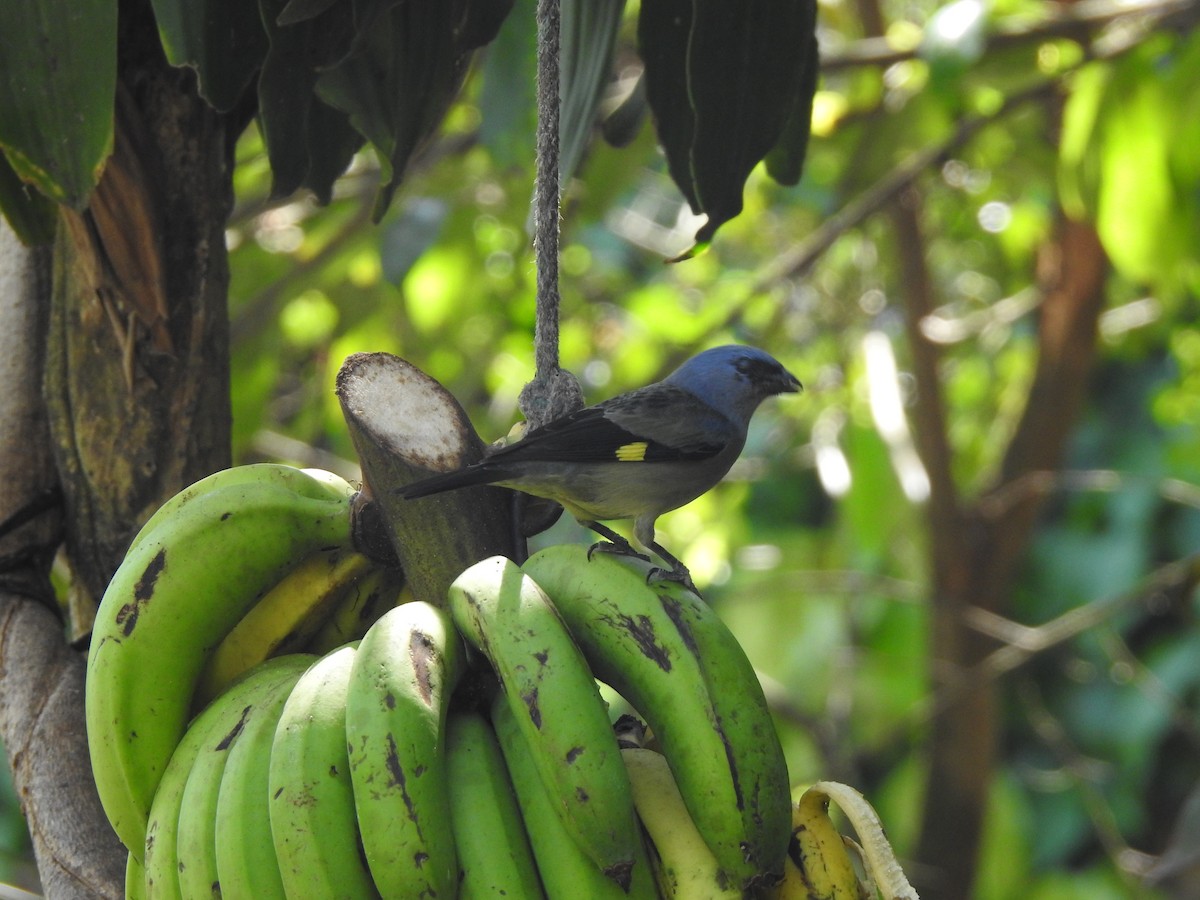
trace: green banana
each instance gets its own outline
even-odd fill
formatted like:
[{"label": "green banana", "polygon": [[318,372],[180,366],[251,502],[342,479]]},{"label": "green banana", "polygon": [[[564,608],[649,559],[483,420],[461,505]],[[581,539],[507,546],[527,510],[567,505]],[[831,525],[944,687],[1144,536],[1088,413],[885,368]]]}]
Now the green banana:
[{"label": "green banana", "polygon": [[[172,755],[160,782],[151,807],[145,841],[144,859],[146,896],[150,898],[185,898],[180,881],[181,867],[189,862],[179,856],[178,829],[187,786],[193,769],[201,755],[230,741],[240,730],[245,711],[261,702],[281,679],[304,670],[311,661],[311,657],[297,655],[272,659],[233,686],[198,715],[188,728]],[[211,882],[204,894],[211,894]]]},{"label": "green banana", "polygon": [[270,753],[277,724],[289,695],[305,670],[301,669],[281,678],[271,693],[247,713],[240,735],[229,751],[220,779],[216,810],[214,814],[215,832],[214,846],[218,878],[224,900],[287,900],[273,843],[268,805]]},{"label": "green banana", "polygon": [[340,548],[329,551],[318,550],[297,563],[293,569],[285,574],[221,641],[207,661],[201,673],[196,691],[196,704],[203,705],[243,673],[270,656],[301,650],[335,613],[338,606],[350,595],[355,583],[373,565],[368,558],[352,550]]},{"label": "green banana", "polygon": [[128,855],[124,889],[125,900],[145,900],[146,895],[145,872],[141,862],[130,852]]},{"label": "green banana", "polygon": [[92,766],[100,798],[114,830],[129,849],[140,856],[145,839],[147,818],[156,786],[184,729],[200,672],[216,645],[297,561],[319,549],[350,545],[349,498],[333,499],[325,488],[301,473],[282,485],[274,473],[263,478],[224,486],[195,496],[136,543],[113,577],[98,610],[92,636],[85,692],[86,718]]},{"label": "green banana", "polygon": [[352,643],[320,658],[302,675],[286,701],[272,741],[269,768],[269,806],[272,837],[286,894],[289,900],[308,898],[375,898],[379,897],[361,853],[345,731],[347,693],[356,650]]},{"label": "green banana", "polygon": [[638,748],[622,748],[622,755],[630,776],[637,814],[652,844],[649,852],[661,896],[667,900],[741,900],[742,890],[722,885],[723,877],[716,859],[695,826],[676,785],[666,758],[653,750]]},{"label": "green banana", "polygon": [[646,584],[648,565],[625,558],[599,554],[589,561],[583,547],[562,544],[538,552],[522,568],[550,596],[596,676],[619,692],[644,716],[661,747],[692,818],[720,864],[731,887],[751,889],[773,885],[782,877],[790,822],[789,780],[785,760],[756,675],[736,640],[712,610],[693,593],[674,583]]},{"label": "green banana", "polygon": [[[226,711],[201,747],[188,775],[181,799],[176,838],[176,850],[179,886],[183,898],[222,896],[216,854],[216,814],[221,780],[231,749],[241,740],[247,720],[275,696],[288,690],[313,661],[311,655],[292,655],[278,657],[246,674],[243,680],[229,688],[232,696],[220,699],[220,705]],[[258,802],[265,804],[265,797]]]},{"label": "green banana", "polygon": [[274,463],[255,463],[217,471],[185,487],[162,504],[139,529],[126,552],[126,556],[142,541],[164,522],[174,518],[180,510],[198,497],[222,488],[253,483],[273,483],[314,499],[344,499],[353,496],[354,488],[338,475],[319,469],[299,469],[289,465]]},{"label": "green banana", "polygon": [[451,897],[456,890],[458,875],[445,760],[445,723],[449,700],[464,668],[465,650],[446,613],[426,602],[411,602],[390,610],[369,629],[361,641],[350,669],[345,708],[345,732],[358,826],[371,875],[380,893],[389,897]]},{"label": "green banana", "polygon": [[565,827],[602,872],[622,887],[629,886],[633,865],[641,850],[628,777],[598,689],[583,657],[554,608],[542,590],[510,560],[498,556],[479,562],[462,573],[449,588],[450,612],[459,631],[490,660],[549,795],[553,796]]},{"label": "green banana", "polygon": [[[619,885],[600,871],[568,828],[560,812],[565,798],[548,791],[538,764],[537,753],[528,741],[520,720],[522,716],[501,692],[495,698],[491,709],[492,721],[521,810],[546,897],[550,900],[572,900],[583,897],[593,900],[657,900],[658,895],[649,861],[635,821],[629,833],[635,843],[633,864],[628,871],[629,879],[626,885]],[[603,802],[607,797],[598,794],[597,799]]]},{"label": "green banana", "polygon": [[446,756],[451,818],[459,866],[459,900],[480,900],[484,898],[507,897],[535,900],[544,896],[521,813],[499,744],[488,720],[478,712],[462,712],[449,715],[446,733]]}]

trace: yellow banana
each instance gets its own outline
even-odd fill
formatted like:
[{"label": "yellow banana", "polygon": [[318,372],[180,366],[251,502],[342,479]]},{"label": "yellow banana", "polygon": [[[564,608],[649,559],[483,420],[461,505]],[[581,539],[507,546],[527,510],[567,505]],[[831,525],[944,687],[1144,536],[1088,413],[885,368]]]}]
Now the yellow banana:
[{"label": "yellow banana", "polygon": [[810,793],[815,798],[808,803],[823,802],[826,806],[829,800],[836,803],[856,833],[861,847],[864,865],[882,900],[918,900],[918,894],[908,881],[887,838],[877,813],[860,792],[850,786],[836,782],[822,781],[813,784],[799,802],[802,806]]},{"label": "yellow banana", "polygon": [[349,549],[340,548],[332,550],[319,550],[307,556],[281,578],[223,639],[205,665],[197,685],[196,704],[201,707],[243,673],[272,655],[303,650],[315,634],[334,613],[339,603],[348,595],[354,584],[373,564],[366,556]]},{"label": "yellow banana", "polygon": [[308,652],[323,655],[344,644],[361,639],[372,624],[389,609],[413,599],[399,572],[378,568],[370,568],[347,592],[332,615],[311,638],[304,649]]},{"label": "yellow banana", "polygon": [[623,748],[621,753],[630,777],[637,814],[652,844],[650,854],[661,896],[673,900],[741,900],[742,890],[724,886],[719,864],[695,826],[675,782],[666,758],[653,750],[638,748]]},{"label": "yellow banana", "polygon": [[867,892],[863,889],[843,838],[828,814],[829,799],[827,795],[810,789],[793,806],[793,825],[784,880],[779,889],[776,900],[867,900]]}]

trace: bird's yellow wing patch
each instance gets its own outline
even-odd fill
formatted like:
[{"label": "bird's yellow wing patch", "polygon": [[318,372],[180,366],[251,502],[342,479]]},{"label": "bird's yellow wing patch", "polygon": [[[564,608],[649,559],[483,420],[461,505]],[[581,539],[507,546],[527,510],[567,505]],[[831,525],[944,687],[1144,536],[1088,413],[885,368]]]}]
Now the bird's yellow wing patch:
[{"label": "bird's yellow wing patch", "polygon": [[643,441],[626,444],[618,447],[616,451],[616,456],[619,461],[644,461],[645,455],[648,447],[648,443]]}]

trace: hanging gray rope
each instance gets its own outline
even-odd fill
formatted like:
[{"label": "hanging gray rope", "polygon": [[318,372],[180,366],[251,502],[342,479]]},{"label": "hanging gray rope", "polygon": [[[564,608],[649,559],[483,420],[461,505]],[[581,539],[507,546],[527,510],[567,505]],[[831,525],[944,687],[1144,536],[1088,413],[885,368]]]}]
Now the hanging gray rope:
[{"label": "hanging gray rope", "polygon": [[519,405],[530,427],[536,427],[583,406],[582,391],[575,376],[559,368],[559,232],[560,4],[559,0],[537,0],[537,91],[538,125],[536,137],[536,169],[534,199],[534,241],[536,272],[535,378],[524,387],[519,398]]}]

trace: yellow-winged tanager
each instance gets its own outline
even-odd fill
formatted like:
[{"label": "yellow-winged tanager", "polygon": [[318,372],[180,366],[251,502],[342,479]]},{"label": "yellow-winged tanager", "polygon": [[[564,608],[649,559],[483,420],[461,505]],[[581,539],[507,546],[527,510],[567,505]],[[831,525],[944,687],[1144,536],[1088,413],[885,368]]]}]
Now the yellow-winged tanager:
[{"label": "yellow-winged tanager", "polygon": [[577,520],[612,543],[596,543],[591,549],[638,555],[624,538],[601,524],[597,520],[634,519],[634,539],[672,566],[664,576],[691,586],[689,570],[655,541],[655,518],[698,497],[719,482],[742,451],[752,415],[763,400],[777,394],[802,390],[800,382],[769,354],[752,347],[729,345],[706,350],[688,360],[663,380],[558,418],[527,433],[523,438],[491,452],[485,459],[462,469],[415,482],[399,493],[410,500],[471,485],[495,484],[558,502]]}]

